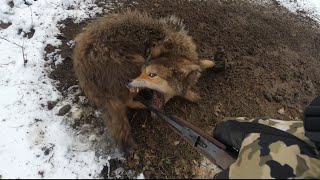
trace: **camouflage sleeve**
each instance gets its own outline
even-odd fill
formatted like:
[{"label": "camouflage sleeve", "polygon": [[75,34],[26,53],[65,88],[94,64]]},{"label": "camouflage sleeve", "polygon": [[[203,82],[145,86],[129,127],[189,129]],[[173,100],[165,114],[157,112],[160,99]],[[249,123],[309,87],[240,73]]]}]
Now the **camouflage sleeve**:
[{"label": "camouflage sleeve", "polygon": [[[309,140],[304,134],[303,121],[284,121],[272,119],[261,118],[259,119],[248,120],[253,123],[259,123],[285,131],[297,137],[302,141],[295,139],[270,134],[256,133],[248,133],[248,134],[239,132],[239,127],[234,133],[232,121],[227,121],[220,123],[214,135],[218,135],[217,138],[227,144],[239,149],[239,155],[236,161],[227,169],[223,171],[216,176],[217,179],[242,178],[290,178],[320,178],[320,165],[319,152],[312,141]],[[236,120],[240,122],[245,120]]]}]

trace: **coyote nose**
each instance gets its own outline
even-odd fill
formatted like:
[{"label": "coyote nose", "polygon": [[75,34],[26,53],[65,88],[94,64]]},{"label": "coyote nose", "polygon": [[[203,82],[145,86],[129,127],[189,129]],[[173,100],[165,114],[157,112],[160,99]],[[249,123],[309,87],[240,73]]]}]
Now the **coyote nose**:
[{"label": "coyote nose", "polygon": [[131,84],[133,80],[134,79],[130,79],[130,81],[129,79],[127,85],[130,89],[132,87]]}]

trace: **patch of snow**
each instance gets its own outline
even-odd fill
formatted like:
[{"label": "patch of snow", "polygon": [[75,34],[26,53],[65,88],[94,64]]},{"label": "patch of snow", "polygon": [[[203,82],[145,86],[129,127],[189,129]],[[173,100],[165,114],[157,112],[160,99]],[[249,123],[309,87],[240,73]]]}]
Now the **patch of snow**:
[{"label": "patch of snow", "polygon": [[137,176],[137,179],[145,179],[144,175],[142,174],[141,174]]},{"label": "patch of snow", "polygon": [[[93,17],[96,13],[100,13],[102,9],[96,6],[93,1],[79,0],[42,0],[38,1],[28,0],[13,0],[14,6],[10,7],[9,0],[1,0],[0,13],[0,20],[4,23],[12,23],[12,25],[5,29],[0,29],[0,135],[1,139],[0,144],[0,178],[99,178],[99,174],[107,163],[108,159],[97,157],[95,152],[91,149],[85,141],[78,138],[71,129],[63,124],[64,118],[56,115],[60,107],[64,105],[63,103],[58,104],[55,108],[49,111],[46,106],[48,101],[61,100],[61,96],[54,86],[54,82],[47,77],[47,70],[44,59],[46,45],[50,44],[54,46],[62,44],[56,37],[59,33],[59,22],[67,18],[73,18],[77,22]],[[26,35],[33,29],[35,30],[34,35],[29,39]],[[82,112],[74,113],[74,117],[79,117]],[[61,62],[64,60],[60,57],[56,57]],[[28,61],[24,65],[24,60]],[[93,135],[89,139],[93,139]],[[70,102],[63,102],[71,104]]]},{"label": "patch of snow", "polygon": [[296,13],[297,12],[305,12],[307,16],[315,20],[319,23],[320,23],[320,1],[318,0],[277,0],[278,3],[285,7],[292,12]]}]

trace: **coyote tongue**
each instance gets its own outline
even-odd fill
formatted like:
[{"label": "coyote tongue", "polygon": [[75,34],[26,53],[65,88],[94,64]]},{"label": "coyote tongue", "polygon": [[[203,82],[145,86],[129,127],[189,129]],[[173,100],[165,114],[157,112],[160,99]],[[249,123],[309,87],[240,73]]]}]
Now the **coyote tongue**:
[{"label": "coyote tongue", "polygon": [[152,106],[156,109],[162,109],[164,105],[164,98],[163,94],[160,93],[156,91],[153,91],[152,102]]},{"label": "coyote tongue", "polygon": [[132,93],[133,93],[141,97],[142,98],[150,105],[154,108],[157,109],[162,109],[164,105],[164,98],[163,94],[154,90],[147,89],[141,88],[128,88],[131,94]]}]

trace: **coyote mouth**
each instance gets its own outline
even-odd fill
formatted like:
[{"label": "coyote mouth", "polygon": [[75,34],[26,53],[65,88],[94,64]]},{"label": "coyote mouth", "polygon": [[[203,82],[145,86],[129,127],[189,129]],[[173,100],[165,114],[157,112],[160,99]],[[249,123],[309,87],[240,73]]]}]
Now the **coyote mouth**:
[{"label": "coyote mouth", "polygon": [[143,88],[139,88],[134,90],[135,93],[138,93],[138,97],[139,95],[145,102],[151,106],[156,109],[162,109],[165,103],[165,99],[163,94],[160,92],[154,90]]}]

